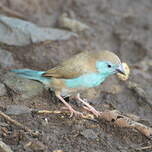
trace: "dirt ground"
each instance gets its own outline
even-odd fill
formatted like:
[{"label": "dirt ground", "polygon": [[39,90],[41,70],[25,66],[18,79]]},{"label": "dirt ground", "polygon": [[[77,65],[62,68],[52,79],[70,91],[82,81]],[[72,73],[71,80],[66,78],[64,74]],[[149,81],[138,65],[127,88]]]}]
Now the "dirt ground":
[{"label": "dirt ground", "polygon": [[[122,61],[128,63],[131,70],[129,80],[125,81],[121,81],[114,75],[98,88],[92,89],[81,93],[82,97],[87,98],[92,105],[97,109],[101,111],[107,109],[112,110],[116,109],[124,113],[136,118],[137,121],[149,127],[152,127],[152,35],[152,0],[75,0],[50,0],[0,0],[0,14],[15,17],[34,23],[38,26],[61,29],[77,33],[78,37],[72,37],[66,40],[59,40],[43,43],[30,44],[25,46],[13,46],[0,43],[0,48],[6,50],[10,53],[9,64],[4,61],[7,54],[0,58],[0,110],[7,114],[13,119],[33,130],[40,133],[38,136],[31,135],[26,131],[19,127],[14,125],[0,116],[0,137],[4,143],[8,145],[15,152],[143,152],[152,152],[152,140],[136,130],[132,128],[122,128],[102,119],[91,120],[78,118],[69,118],[69,115],[63,114],[39,114],[31,112],[31,110],[61,110],[63,104],[57,100],[53,92],[48,91],[43,85],[38,82],[19,78],[7,71],[17,68],[27,68],[39,70],[46,70],[56,65],[60,62],[67,59],[71,56],[85,50],[110,50],[114,52],[120,57]],[[85,24],[88,29],[83,30],[64,27],[60,22],[60,18],[64,13],[70,18]],[[69,103],[78,110],[82,111],[81,104],[72,99],[69,99]]]}]

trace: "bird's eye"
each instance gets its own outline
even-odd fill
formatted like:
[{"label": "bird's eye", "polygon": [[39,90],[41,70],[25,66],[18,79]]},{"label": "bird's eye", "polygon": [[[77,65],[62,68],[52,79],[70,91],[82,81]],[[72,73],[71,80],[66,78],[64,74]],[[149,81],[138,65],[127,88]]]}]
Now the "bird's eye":
[{"label": "bird's eye", "polygon": [[109,69],[110,68],[113,67],[109,64],[107,65]]}]

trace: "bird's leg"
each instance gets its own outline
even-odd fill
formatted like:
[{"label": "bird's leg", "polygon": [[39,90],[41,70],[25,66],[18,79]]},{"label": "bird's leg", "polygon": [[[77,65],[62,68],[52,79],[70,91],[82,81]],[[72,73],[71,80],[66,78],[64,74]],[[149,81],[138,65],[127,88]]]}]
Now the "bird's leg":
[{"label": "bird's leg", "polygon": [[71,114],[70,115],[71,118],[73,115],[73,114],[77,116],[83,116],[83,114],[82,113],[77,111],[72,108],[72,106],[67,103],[61,95],[56,95],[65,105],[69,110]]},{"label": "bird's leg", "polygon": [[80,94],[78,93],[76,97],[79,101],[83,103],[85,106],[84,108],[91,112],[97,117],[101,115],[101,112],[98,111],[92,106],[87,102],[80,98]]}]

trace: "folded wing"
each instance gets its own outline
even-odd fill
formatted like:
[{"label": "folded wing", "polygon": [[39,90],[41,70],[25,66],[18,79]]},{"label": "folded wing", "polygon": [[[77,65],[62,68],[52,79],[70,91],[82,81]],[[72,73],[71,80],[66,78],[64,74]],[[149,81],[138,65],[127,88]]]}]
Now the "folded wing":
[{"label": "folded wing", "polygon": [[67,60],[59,65],[49,70],[45,73],[44,72],[43,76],[48,77],[61,78],[68,79],[78,77],[81,75],[86,74],[84,73],[96,72],[96,61],[94,53],[86,51],[81,53],[80,53]]}]

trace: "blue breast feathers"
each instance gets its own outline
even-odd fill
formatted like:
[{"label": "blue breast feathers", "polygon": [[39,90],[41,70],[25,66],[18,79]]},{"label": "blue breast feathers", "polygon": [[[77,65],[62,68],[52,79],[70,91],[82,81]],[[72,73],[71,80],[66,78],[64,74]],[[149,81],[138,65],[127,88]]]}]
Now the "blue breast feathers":
[{"label": "blue breast feathers", "polygon": [[98,73],[88,73],[90,74],[86,74],[81,76],[77,78],[69,79],[65,79],[65,83],[68,88],[82,88],[80,87],[84,88],[88,88],[95,87],[99,85],[105,80],[106,76],[104,75],[102,75]]}]

